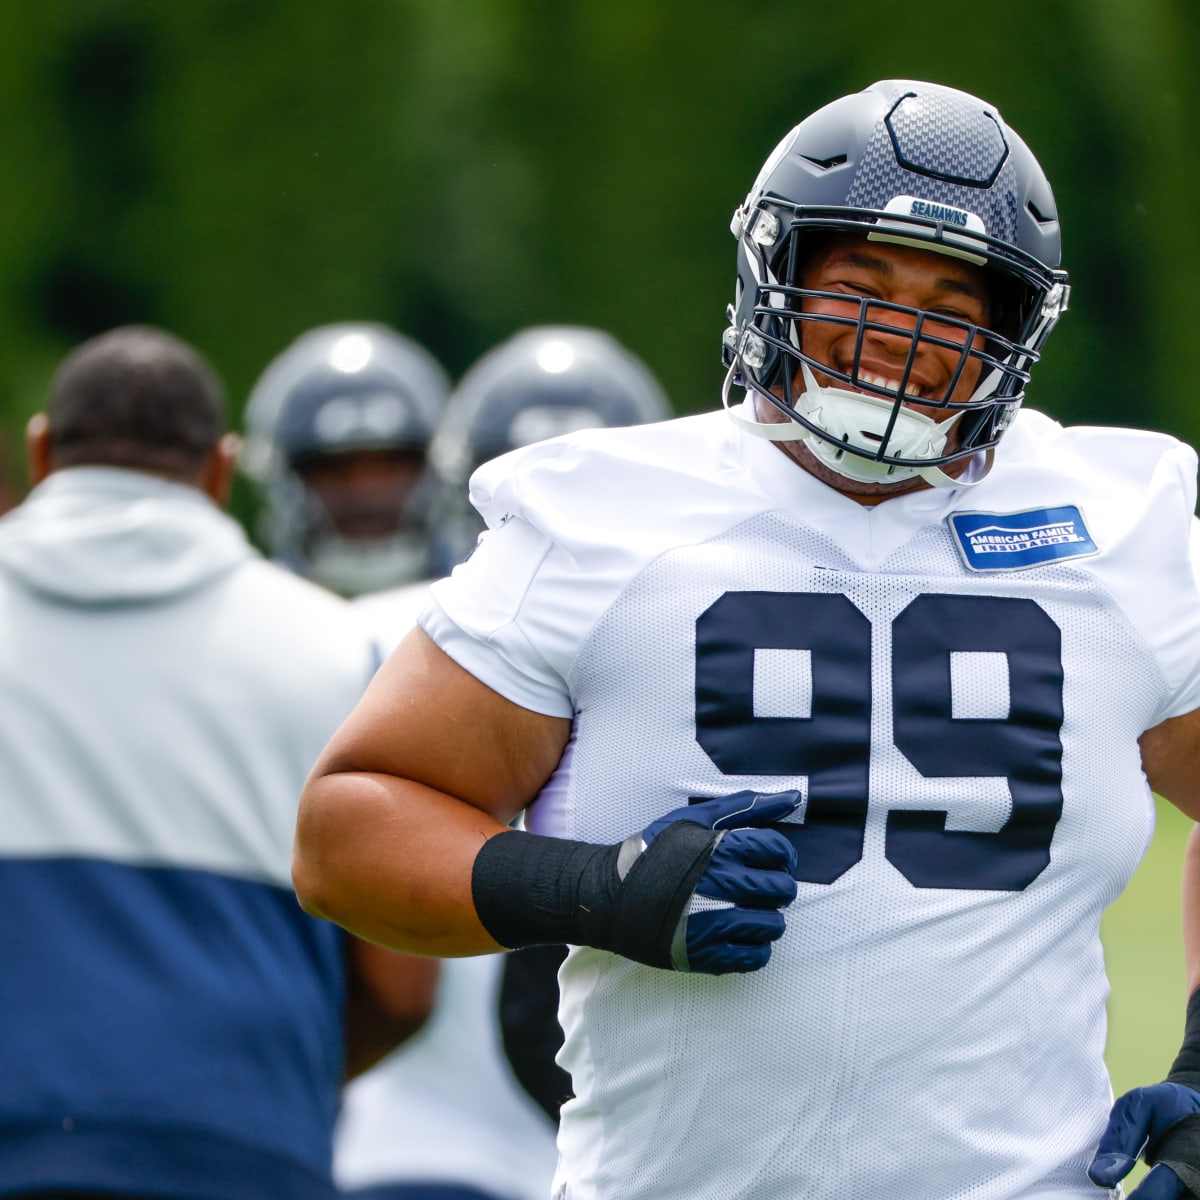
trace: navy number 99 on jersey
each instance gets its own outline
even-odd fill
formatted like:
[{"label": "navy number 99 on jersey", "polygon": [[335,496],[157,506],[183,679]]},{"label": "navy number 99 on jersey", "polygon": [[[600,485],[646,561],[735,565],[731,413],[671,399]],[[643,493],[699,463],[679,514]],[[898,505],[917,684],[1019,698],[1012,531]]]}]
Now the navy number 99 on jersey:
[{"label": "navy number 99 on jersey", "polygon": [[[1049,865],[1051,840],[1062,811],[1063,678],[1060,629],[1035,601],[1024,598],[929,594],[917,597],[892,621],[892,716],[894,744],[923,777],[1005,777],[1011,796],[1011,815],[995,833],[946,830],[946,811],[903,809],[887,813],[886,858],[916,887],[1020,891]],[[807,776],[808,796],[803,824],[779,826],[798,851],[797,880],[830,884],[861,860],[868,803],[872,703],[871,622],[846,595],[731,591],[720,598],[697,620],[696,737],[701,746],[723,774]],[[806,716],[762,716],[755,713],[755,655],[761,650],[807,650],[811,666],[811,707]],[[1002,654],[1007,665],[1009,701],[1006,717],[961,717],[953,712],[951,656],[958,651]]]}]

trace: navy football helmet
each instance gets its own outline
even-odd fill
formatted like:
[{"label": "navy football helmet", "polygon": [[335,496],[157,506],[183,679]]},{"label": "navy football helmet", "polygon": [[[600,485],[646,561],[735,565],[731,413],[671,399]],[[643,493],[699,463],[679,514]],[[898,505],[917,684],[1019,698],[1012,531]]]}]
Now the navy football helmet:
[{"label": "navy football helmet", "polygon": [[[271,556],[293,570],[341,594],[353,596],[425,578],[429,568],[429,486],[425,458],[450,390],[448,376],[433,356],[419,344],[380,324],[338,323],[307,331],[270,363],[251,392],[245,415],[246,439],[241,461],[243,472],[261,488],[264,504],[257,533]],[[364,463],[370,467],[353,480],[345,469]]]},{"label": "navy football helmet", "polygon": [[[939,487],[955,483],[941,466],[994,447],[1015,416],[1042,345],[1068,303],[1067,274],[1060,269],[1060,230],[1051,187],[1030,150],[991,104],[963,92],[930,83],[888,79],[826,105],[791,130],[769,156],[730,226],[738,242],[736,292],[723,342],[726,408],[735,387],[776,407],[788,420],[770,425],[731,407],[739,423],[772,440],[801,440],[827,467],[851,479],[884,484],[918,476]],[[863,296],[813,291],[802,286],[805,266],[833,234],[857,234],[868,240],[940,252],[984,268],[991,295],[988,328]],[[960,354],[951,382],[938,396],[920,398],[921,407],[940,411],[937,421],[905,406],[905,394],[920,343]],[[858,373],[864,338],[876,330],[905,335],[913,344],[897,387]],[[840,370],[805,353],[805,329],[814,321],[834,321],[855,331],[853,361]],[[964,371],[980,380],[969,396],[950,396]],[[811,311],[830,299],[841,301],[841,315]],[[832,384],[819,387],[813,372],[821,372]],[[857,303],[857,315],[845,315],[846,301]]]},{"label": "navy football helmet", "polygon": [[592,328],[569,326],[540,326],[521,331],[487,353],[468,371],[451,397],[430,450],[430,463],[437,480],[434,527],[434,568],[444,574],[469,553],[484,525],[468,501],[467,482],[476,466],[509,450],[577,429],[631,425],[664,419],[671,414],[667,398],[650,370],[611,335]]}]

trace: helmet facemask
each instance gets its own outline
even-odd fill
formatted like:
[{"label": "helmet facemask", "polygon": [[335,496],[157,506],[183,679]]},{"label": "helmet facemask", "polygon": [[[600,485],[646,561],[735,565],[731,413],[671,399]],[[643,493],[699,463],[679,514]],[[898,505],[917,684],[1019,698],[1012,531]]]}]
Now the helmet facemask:
[{"label": "helmet facemask", "polygon": [[[935,486],[958,483],[941,468],[993,448],[1015,415],[1041,345],[1065,305],[1065,286],[1039,263],[1025,264],[1022,271],[1007,263],[1014,249],[1004,246],[1004,257],[982,253],[991,239],[977,233],[970,251],[933,221],[902,221],[891,213],[864,210],[812,211],[768,198],[757,211],[770,217],[765,228],[780,230],[775,244],[765,244],[761,216],[741,245],[753,277],[754,301],[738,306],[749,318],[732,336],[724,397],[727,407],[734,385],[771,405],[788,419],[786,424],[754,423],[772,440],[802,440],[822,464],[859,483],[898,483],[920,475]],[[986,326],[876,298],[802,286],[806,266],[831,234],[860,234],[867,239],[946,254],[986,267],[991,314]],[[896,378],[885,381],[862,368],[864,344],[872,333],[908,340],[909,349]],[[805,332],[817,325],[837,326],[853,333],[853,356],[842,366],[822,361],[807,350]],[[916,387],[913,371],[921,352],[934,349],[955,360],[945,383],[932,393]],[[964,391],[964,381],[975,377],[974,386]],[[833,304],[839,312],[818,311]]]},{"label": "helmet facemask", "polygon": [[[353,322],[319,327],[301,336],[269,365],[253,391],[246,409],[247,438],[241,468],[260,489],[265,502],[259,514],[258,534],[273,559],[343,595],[354,596],[416,581],[429,575],[429,482],[423,459],[439,422],[450,388],[446,373],[428,351],[403,335],[376,324]],[[356,484],[357,497],[335,504],[312,476],[311,468],[318,463],[350,465],[363,458],[396,461],[396,470]]]},{"label": "helmet facemask", "polygon": [[357,596],[418,581],[429,576],[429,562],[431,477],[419,447],[355,452],[313,456],[293,464],[290,472],[303,489],[302,510],[303,522],[296,545],[304,560],[306,576],[343,596]]}]

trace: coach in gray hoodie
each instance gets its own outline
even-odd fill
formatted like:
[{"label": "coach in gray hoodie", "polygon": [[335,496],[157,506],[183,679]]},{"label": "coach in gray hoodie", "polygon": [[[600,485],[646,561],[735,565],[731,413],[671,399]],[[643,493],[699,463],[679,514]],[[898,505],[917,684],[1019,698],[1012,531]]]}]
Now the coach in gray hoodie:
[{"label": "coach in gray hoodie", "polygon": [[[367,641],[344,603],[262,559],[221,506],[227,497],[238,443],[225,430],[223,388],[194,349],[158,330],[127,326],[86,342],[69,355],[54,377],[47,410],[29,423],[30,496],[0,521],[0,1133],[0,1196],[132,1195],[220,1200],[329,1200],[330,1138],[344,1070],[343,1023],[354,955],[339,929],[301,913],[290,887],[289,865],[296,799],[313,760],[365,686],[374,662]],[[422,1017],[391,997],[389,1036],[400,1037]]]}]

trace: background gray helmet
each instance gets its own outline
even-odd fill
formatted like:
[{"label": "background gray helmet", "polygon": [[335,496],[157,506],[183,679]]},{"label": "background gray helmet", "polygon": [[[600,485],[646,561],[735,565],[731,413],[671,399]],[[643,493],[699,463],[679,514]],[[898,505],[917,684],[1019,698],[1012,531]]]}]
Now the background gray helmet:
[{"label": "background gray helmet", "polygon": [[424,456],[440,420],[450,387],[446,373],[434,357],[418,343],[380,324],[342,323],[315,328],[302,335],[270,363],[254,387],[247,404],[241,469],[260,489],[263,502],[257,533],[270,555],[292,569],[348,596],[424,578],[428,572],[428,485],[415,491],[394,535],[365,541],[343,538],[300,472],[317,459],[359,451],[403,451]]},{"label": "background gray helmet", "polygon": [[469,553],[484,525],[467,499],[467,480],[478,465],[510,450],[576,429],[631,425],[664,419],[670,415],[669,403],[659,383],[645,364],[610,335],[597,329],[569,326],[540,326],[519,332],[484,355],[466,374],[452,396],[430,450],[430,461],[437,480],[434,527],[434,569],[444,574]]},{"label": "background gray helmet", "polygon": [[[1060,227],[1050,185],[1028,147],[990,104],[966,93],[931,83],[889,79],[824,106],[789,132],[768,158],[730,226],[738,241],[736,294],[723,344],[728,389],[737,385],[766,400],[811,433],[863,459],[907,468],[943,464],[994,446],[1015,415],[1042,344],[1066,306],[1069,290],[1060,263]],[[844,444],[794,404],[803,364],[857,390],[902,407],[913,355],[898,388],[888,389],[857,378],[864,329],[888,329],[888,310],[900,314],[917,338],[926,315],[912,308],[860,300],[858,346],[852,369],[843,373],[805,356],[802,336],[806,321],[841,319],[802,312],[805,299],[823,295],[800,287],[803,269],[821,233],[858,232],[871,239],[936,250],[986,267],[992,287],[990,329],[979,330],[964,323],[955,350],[981,365],[980,385],[968,400],[922,399],[922,405],[960,411],[958,439],[949,453],[912,460],[890,452],[887,435],[871,450]]]}]

